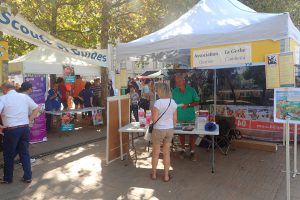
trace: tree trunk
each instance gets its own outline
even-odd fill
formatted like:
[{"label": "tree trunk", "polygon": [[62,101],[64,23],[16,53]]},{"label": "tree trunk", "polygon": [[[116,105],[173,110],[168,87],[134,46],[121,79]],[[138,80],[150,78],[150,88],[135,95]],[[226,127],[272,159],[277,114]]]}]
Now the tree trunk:
[{"label": "tree trunk", "polygon": [[[108,31],[109,33],[110,14],[111,4],[112,4],[111,0],[101,0],[102,6],[100,13],[101,11],[101,17],[99,20],[100,28],[101,32],[100,35],[101,49],[107,49],[108,47],[109,36]],[[106,107],[107,103],[108,91],[108,78],[109,74],[108,69],[109,68],[101,67],[101,83],[102,89],[101,102],[103,107]],[[104,119],[104,123],[106,126],[106,111],[103,112]]]},{"label": "tree trunk", "polygon": [[57,0],[52,0],[51,3],[51,12],[52,10],[51,14],[52,12],[51,17],[51,29],[50,34],[54,36],[56,36],[57,32],[57,16],[58,14],[57,9],[58,11],[57,4]]},{"label": "tree trunk", "polygon": [[101,49],[106,49],[108,48],[109,34],[108,35],[109,27],[110,17],[111,1],[109,0],[103,0],[102,3],[101,16],[100,21],[99,23],[101,27],[100,28],[101,32],[100,35]]}]

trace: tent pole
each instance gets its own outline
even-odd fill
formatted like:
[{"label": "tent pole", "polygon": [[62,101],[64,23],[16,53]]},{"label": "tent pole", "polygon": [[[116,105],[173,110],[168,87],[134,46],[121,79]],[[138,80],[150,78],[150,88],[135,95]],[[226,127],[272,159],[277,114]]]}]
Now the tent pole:
[{"label": "tent pole", "polygon": [[217,79],[216,75],[217,77],[216,70],[215,68],[214,70],[214,113],[213,111],[214,115],[213,113],[214,117],[214,121],[215,120],[216,114],[216,108],[217,104],[216,106],[217,102],[216,104],[217,92]]}]

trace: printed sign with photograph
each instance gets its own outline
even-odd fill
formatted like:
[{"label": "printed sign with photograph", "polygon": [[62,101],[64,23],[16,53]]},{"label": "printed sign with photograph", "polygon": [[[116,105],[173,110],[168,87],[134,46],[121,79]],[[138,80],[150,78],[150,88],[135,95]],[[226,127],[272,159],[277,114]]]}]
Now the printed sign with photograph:
[{"label": "printed sign with photograph", "polygon": [[75,127],[74,122],[74,114],[68,113],[63,113],[62,117],[61,118],[61,125],[60,130],[63,131],[73,131]]},{"label": "printed sign with photograph", "polygon": [[101,109],[97,110],[92,112],[93,121],[93,125],[98,125],[103,124],[103,120],[102,111]]},{"label": "printed sign with photograph", "polygon": [[64,79],[66,83],[71,83],[75,82],[75,71],[73,66],[69,65],[63,65],[63,73]]},{"label": "printed sign with photograph", "polygon": [[279,88],[274,90],[274,121],[276,122],[283,123],[288,119],[289,119],[291,123],[299,123],[300,121],[300,88]]}]

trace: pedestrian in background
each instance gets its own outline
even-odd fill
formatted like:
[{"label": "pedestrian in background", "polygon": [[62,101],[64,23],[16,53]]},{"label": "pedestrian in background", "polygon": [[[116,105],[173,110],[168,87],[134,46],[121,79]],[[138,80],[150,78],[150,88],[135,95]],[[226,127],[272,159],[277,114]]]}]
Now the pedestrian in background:
[{"label": "pedestrian in background", "polygon": [[84,89],[85,85],[85,81],[83,81],[81,76],[80,75],[76,75],[76,80],[73,84],[72,86],[72,90],[70,91],[72,91],[73,101],[75,105],[75,109],[79,109],[83,107],[83,103],[78,97],[80,92]]},{"label": "pedestrian in background", "polygon": [[[61,97],[58,91],[58,83],[53,83],[51,88],[49,89],[45,104],[45,110],[48,111],[57,111],[61,109],[61,100],[60,102]],[[46,112],[46,129],[48,133],[51,130],[52,116],[51,114],[47,114]]]},{"label": "pedestrian in background", "polygon": [[92,84],[93,98],[93,106],[98,107],[102,106],[101,105],[101,94],[102,90],[101,86],[100,77],[96,77],[98,78],[94,79],[94,83]]},{"label": "pedestrian in background", "polygon": [[65,110],[68,109],[68,91],[63,78],[59,77],[57,80],[58,86],[58,90],[60,94],[61,98],[61,102],[63,106],[64,111]]},{"label": "pedestrian in background", "polygon": [[[90,82],[86,82],[85,88],[80,92],[78,97],[79,97],[81,101],[83,101],[84,108],[93,107],[93,93],[92,88],[91,90],[92,84]],[[88,114],[88,118],[86,118],[88,122],[91,122],[92,116],[92,112],[90,111],[86,113]]]},{"label": "pedestrian in background", "polygon": [[131,99],[130,104],[131,102],[130,109],[130,122],[132,118],[132,114],[133,114],[136,122],[140,121],[139,120],[138,115],[138,108],[139,96],[137,92],[136,93],[136,88],[134,86],[130,86],[130,101]]}]

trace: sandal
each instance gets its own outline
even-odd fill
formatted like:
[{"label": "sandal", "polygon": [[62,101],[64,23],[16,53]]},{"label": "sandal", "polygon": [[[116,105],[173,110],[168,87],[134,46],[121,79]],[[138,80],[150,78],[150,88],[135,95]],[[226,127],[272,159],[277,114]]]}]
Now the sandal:
[{"label": "sandal", "polygon": [[172,177],[169,173],[168,178],[169,179],[165,179],[165,177],[163,177],[163,181],[165,182],[169,182],[172,178]]},{"label": "sandal", "polygon": [[150,176],[151,180],[157,180],[157,179],[156,175],[155,178],[151,172]]}]

